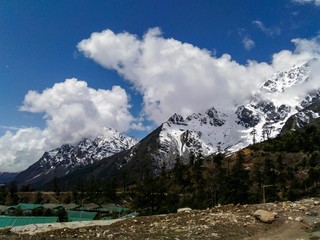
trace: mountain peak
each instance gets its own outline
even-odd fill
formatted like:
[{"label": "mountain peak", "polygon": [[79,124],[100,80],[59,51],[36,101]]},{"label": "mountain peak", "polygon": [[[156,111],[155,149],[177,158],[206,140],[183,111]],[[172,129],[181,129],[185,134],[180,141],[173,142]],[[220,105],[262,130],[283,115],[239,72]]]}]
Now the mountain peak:
[{"label": "mountain peak", "polygon": [[174,113],[168,120],[168,122],[171,122],[172,124],[181,125],[185,124],[184,118],[180,115],[176,113]]},{"label": "mountain peak", "polygon": [[296,85],[303,83],[307,81],[309,77],[311,69],[310,66],[314,63],[318,61],[318,59],[314,58],[315,59],[311,59],[307,62],[301,65],[292,67],[292,68],[287,71],[283,71],[275,73],[272,77],[268,79],[262,84],[260,88],[265,91],[270,92],[283,92],[287,90],[289,88]]}]

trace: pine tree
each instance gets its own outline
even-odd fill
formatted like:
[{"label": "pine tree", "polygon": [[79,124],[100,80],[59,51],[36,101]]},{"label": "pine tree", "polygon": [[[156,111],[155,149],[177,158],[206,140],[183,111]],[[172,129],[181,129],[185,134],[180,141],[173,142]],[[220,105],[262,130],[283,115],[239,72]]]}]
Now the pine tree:
[{"label": "pine tree", "polygon": [[205,206],[205,201],[204,184],[203,171],[202,167],[203,163],[203,158],[201,154],[197,157],[197,158],[196,162],[194,164],[191,169],[192,173],[191,172],[192,186],[192,207],[195,208],[204,208]]},{"label": "pine tree", "polygon": [[233,204],[242,203],[240,204],[247,202],[249,198],[249,175],[248,171],[244,168],[244,156],[242,152],[239,152],[234,166],[233,167],[230,174],[227,176],[227,180],[226,185],[228,188],[226,193],[225,191],[225,202],[228,203],[235,203]]}]

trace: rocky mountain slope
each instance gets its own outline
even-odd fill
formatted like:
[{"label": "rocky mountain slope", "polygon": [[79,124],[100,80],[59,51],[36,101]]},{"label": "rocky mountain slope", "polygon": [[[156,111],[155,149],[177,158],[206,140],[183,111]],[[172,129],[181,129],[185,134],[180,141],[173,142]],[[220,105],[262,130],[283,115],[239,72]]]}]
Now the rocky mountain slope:
[{"label": "rocky mountain slope", "polygon": [[41,158],[27,169],[18,174],[15,179],[19,185],[27,185],[38,186],[43,185],[50,181],[56,177],[64,176],[77,170],[93,164],[114,154],[128,149],[137,143],[136,139],[129,137],[123,135],[117,131],[106,127],[100,135],[94,138],[87,138],[74,145],[69,144],[65,144],[58,148],[44,153]]}]

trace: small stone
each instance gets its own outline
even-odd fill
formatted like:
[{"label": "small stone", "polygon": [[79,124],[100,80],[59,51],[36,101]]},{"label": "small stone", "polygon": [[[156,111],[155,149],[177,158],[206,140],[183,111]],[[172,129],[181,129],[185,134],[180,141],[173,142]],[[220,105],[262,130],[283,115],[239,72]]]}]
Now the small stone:
[{"label": "small stone", "polygon": [[314,201],[314,205],[319,205],[320,203],[320,201]]},{"label": "small stone", "polygon": [[302,206],[298,209],[301,211],[307,211],[309,209],[305,206]]},{"label": "small stone", "polygon": [[296,216],[295,221],[300,222],[304,221],[303,220],[301,217],[297,217]]},{"label": "small stone", "polygon": [[181,208],[177,209],[177,211],[178,213],[183,212],[190,212],[193,210],[190,208]]},{"label": "small stone", "polygon": [[288,220],[292,221],[294,219],[292,217],[288,217]]},{"label": "small stone", "polygon": [[314,211],[309,211],[305,213],[305,215],[310,216],[318,216],[318,213]]}]

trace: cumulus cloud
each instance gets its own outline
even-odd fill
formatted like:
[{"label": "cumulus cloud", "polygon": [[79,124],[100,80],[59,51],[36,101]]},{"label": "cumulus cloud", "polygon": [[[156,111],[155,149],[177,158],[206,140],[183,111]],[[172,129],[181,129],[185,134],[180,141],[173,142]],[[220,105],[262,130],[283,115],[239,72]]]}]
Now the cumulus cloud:
[{"label": "cumulus cloud", "polygon": [[308,3],[312,4],[315,4],[316,6],[320,6],[320,0],[293,0],[291,1],[296,3],[303,4],[310,4]]},{"label": "cumulus cloud", "polygon": [[288,50],[284,50],[279,52],[279,53],[274,54],[272,60],[272,66],[274,67],[275,71],[279,71],[284,70],[290,68],[295,65],[300,65],[306,62],[311,59],[315,58],[319,58],[320,54],[320,38],[318,35],[317,37],[310,39],[305,39],[297,38],[292,40],[292,42],[295,46],[295,50],[293,52]]},{"label": "cumulus cloud", "polygon": [[296,47],[295,51],[284,50],[273,55],[270,63],[259,63],[255,61],[249,61],[244,65],[238,63],[232,59],[230,55],[226,54],[216,58],[209,50],[199,48],[191,44],[181,42],[171,38],[167,39],[162,37],[161,32],[158,28],[150,29],[142,38],[128,33],[115,33],[110,30],[106,30],[99,33],[93,33],[91,37],[80,42],[77,47],[85,56],[92,59],[106,68],[115,70],[132,84],[143,95],[144,112],[149,120],[159,123],[163,122],[175,112],[185,115],[203,110],[212,106],[219,106],[226,108],[233,106],[236,102],[240,102],[276,71],[286,70],[294,65],[301,64],[313,57],[319,56],[318,39],[296,39],[292,41]]},{"label": "cumulus cloud", "polygon": [[281,34],[281,30],[280,27],[273,27],[267,28],[262,21],[256,20],[252,22],[253,25],[259,29],[268,36],[270,37],[274,37],[279,35]]},{"label": "cumulus cloud", "polygon": [[44,151],[57,147],[65,143],[74,143],[85,137],[98,135],[104,127],[111,127],[120,131],[125,131],[129,129],[134,119],[129,111],[130,106],[128,102],[128,97],[124,89],[118,86],[114,86],[111,90],[94,89],[89,87],[86,82],[75,79],[68,79],[64,82],[55,84],[52,88],[48,88],[42,92],[29,91],[25,98],[20,110],[35,113],[43,113],[46,124],[45,129],[33,128],[22,128],[15,131],[9,129],[4,135],[0,137],[0,162],[2,171],[22,170],[37,160],[42,155]]},{"label": "cumulus cloud", "polygon": [[158,28],[148,30],[141,40],[135,35],[127,33],[116,34],[110,30],[92,34],[90,38],[82,41],[78,45],[78,49],[87,56],[108,69],[113,69],[133,84],[143,97],[144,111],[149,120],[161,123],[176,111],[184,115],[203,110],[210,106],[232,106],[237,99],[246,97],[248,90],[256,88],[259,79],[264,78],[272,73],[272,68],[266,63],[249,62],[246,66],[241,65],[234,61],[229,54],[225,54],[218,58],[212,55],[210,51],[173,39],[166,39],[162,37],[161,32]]}]

